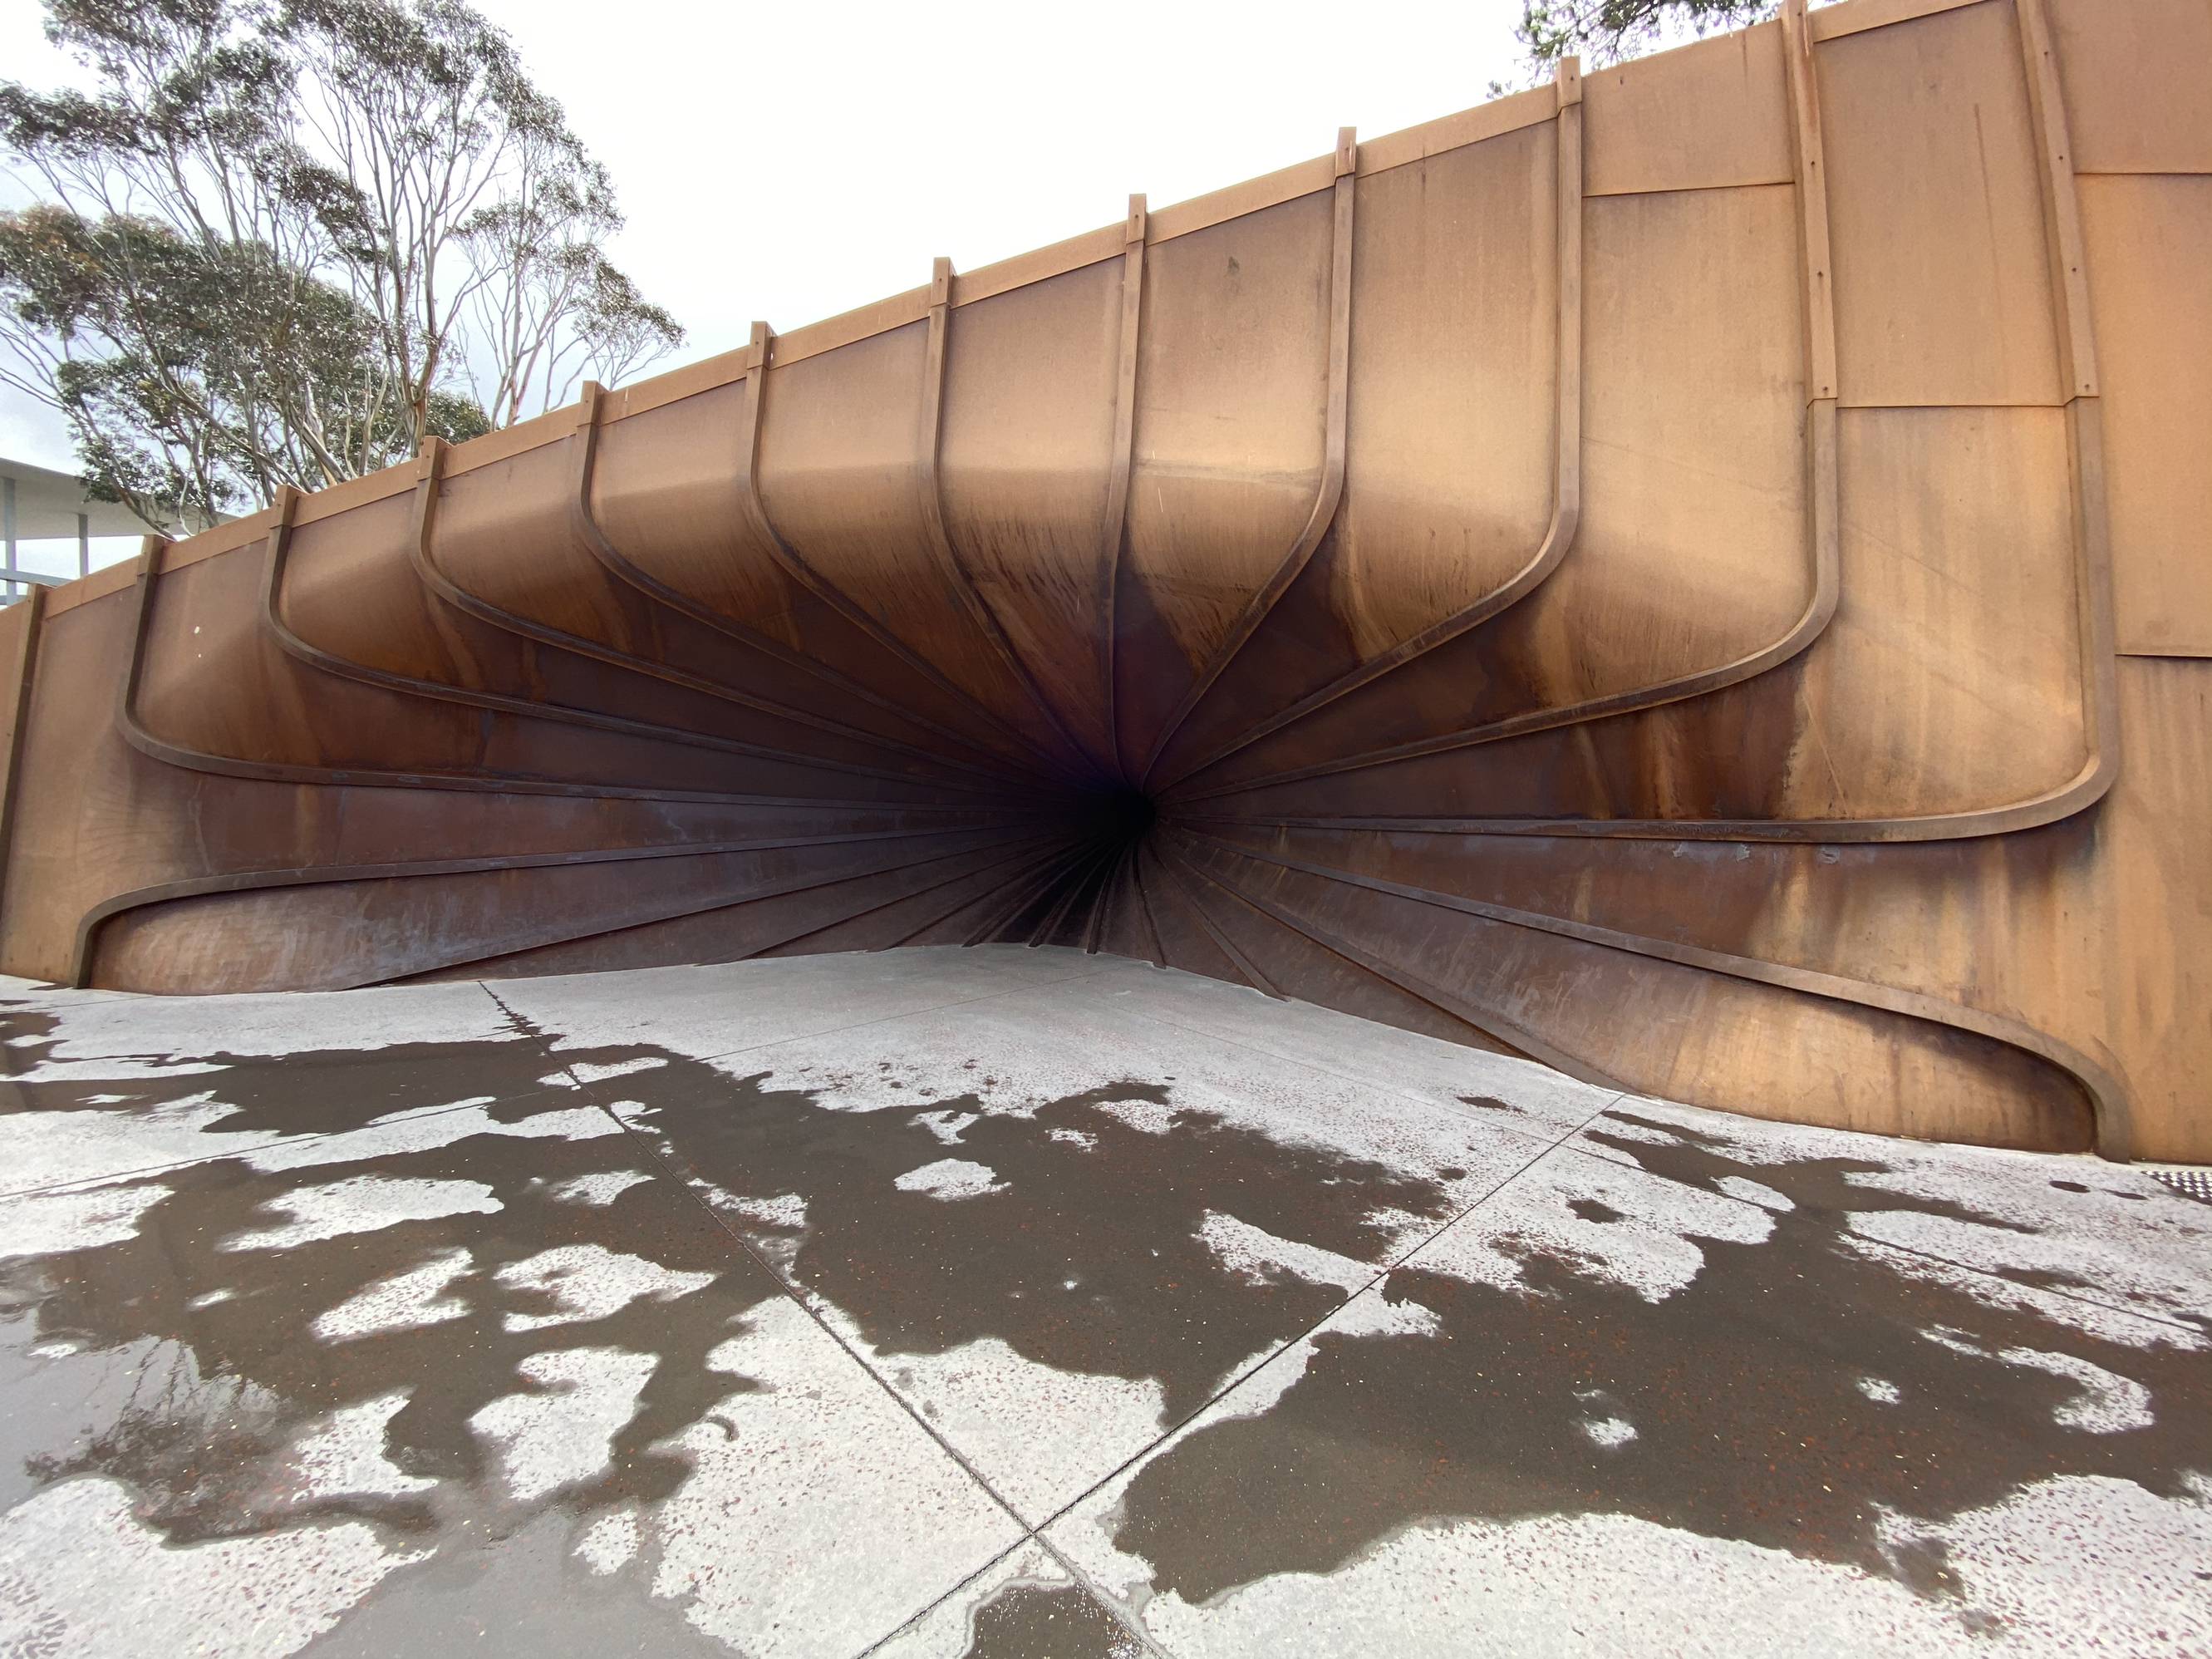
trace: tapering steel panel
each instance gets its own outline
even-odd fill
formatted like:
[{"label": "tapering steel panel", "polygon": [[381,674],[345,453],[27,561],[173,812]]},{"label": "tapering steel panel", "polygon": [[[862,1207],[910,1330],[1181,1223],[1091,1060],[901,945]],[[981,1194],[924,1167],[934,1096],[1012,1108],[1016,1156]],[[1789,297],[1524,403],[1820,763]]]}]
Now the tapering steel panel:
[{"label": "tapering steel panel", "polygon": [[1702,1105],[1909,1135],[2212,1160],[2212,41],[2196,0],[1792,0],[1775,21],[1359,143],[1190,203],[1129,211],[1097,231],[786,334],[757,325],[748,348],[234,522],[0,613],[6,744],[0,966],[35,977],[161,992],[305,988],[980,940],[1068,944],[1192,969]]}]

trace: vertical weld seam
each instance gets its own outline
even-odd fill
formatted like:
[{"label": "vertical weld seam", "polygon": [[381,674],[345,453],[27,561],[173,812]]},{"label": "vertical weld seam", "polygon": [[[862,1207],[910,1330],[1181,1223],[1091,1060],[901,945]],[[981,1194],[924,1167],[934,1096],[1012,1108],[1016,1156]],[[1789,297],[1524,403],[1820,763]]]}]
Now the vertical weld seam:
[{"label": "vertical weld seam", "polygon": [[[921,439],[917,462],[917,488],[927,532],[965,611],[1017,686],[1026,694],[1060,738],[1067,744],[1076,764],[1099,764],[1085,745],[1070,731],[1057,708],[1011,640],[1001,619],[956,543],[945,512],[940,457],[950,329],[951,263],[940,258],[933,283],[925,350]],[[1054,770],[1066,775],[1066,759],[1054,756],[1050,762]]]},{"label": "vertical weld seam", "polygon": [[1354,215],[1357,187],[1356,157],[1347,160],[1351,130],[1340,133],[1333,203],[1328,338],[1322,477],[1308,519],[1283,560],[1240,612],[1231,630],[1183,695],[1150,749],[1139,781],[1146,785],[1180,730],[1244,647],[1305,566],[1334,520],[1340,501],[1346,470],[1350,325],[1352,295]]}]

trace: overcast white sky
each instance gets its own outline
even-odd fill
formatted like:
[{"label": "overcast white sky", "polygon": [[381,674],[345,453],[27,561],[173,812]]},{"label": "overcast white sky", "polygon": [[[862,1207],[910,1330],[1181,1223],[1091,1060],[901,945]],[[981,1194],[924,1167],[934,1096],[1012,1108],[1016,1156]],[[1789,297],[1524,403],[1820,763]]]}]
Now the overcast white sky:
[{"label": "overcast white sky", "polygon": [[[1329,150],[1342,124],[1370,137],[1484,101],[1489,82],[1517,78],[1516,0],[1414,0],[1365,7],[1289,0],[1261,6],[1213,0],[1127,0],[1073,8],[981,0],[949,6],[869,3],[747,7],[680,0],[477,0],[514,36],[535,80],[565,104],[582,138],[612,171],[629,222],[614,257],[690,331],[687,345],[647,374],[741,344],[756,316],[784,331],[924,282],[936,254],[966,270],[1120,218],[1129,191],[1146,191],[1155,208]],[[73,66],[44,41],[37,0],[0,0],[0,76],[46,87],[73,77]],[[74,470],[60,423],[20,397],[0,392],[0,455]],[[32,568],[61,569],[75,551],[48,544]],[[0,201],[16,205],[25,192],[0,179]],[[134,545],[95,544],[97,563]]]}]

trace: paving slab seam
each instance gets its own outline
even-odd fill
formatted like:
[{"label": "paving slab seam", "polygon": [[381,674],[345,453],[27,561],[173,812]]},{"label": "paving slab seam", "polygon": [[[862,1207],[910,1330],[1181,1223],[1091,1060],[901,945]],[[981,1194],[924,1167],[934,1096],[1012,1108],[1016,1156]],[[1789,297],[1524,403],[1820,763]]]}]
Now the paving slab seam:
[{"label": "paving slab seam", "polygon": [[[2026,1285],[1987,1268],[1957,1260],[1923,1248],[1898,1243],[1887,1239],[1865,1237],[1863,1242],[1895,1253],[1928,1261],[2016,1290],[2026,1289],[2108,1312],[2118,1312],[2161,1324],[2198,1340],[2212,1334],[2173,1316],[2051,1285]],[[1609,1158],[1583,1147],[1567,1146],[1564,1150],[1599,1163],[1632,1169],[1657,1179],[1686,1186],[1672,1176],[1662,1175],[1634,1163]],[[1694,1187],[1691,1190],[1765,1212],[1768,1206],[1717,1187]]]},{"label": "paving slab seam", "polygon": [[[645,1151],[689,1195],[706,1217],[775,1284],[780,1291],[897,1406],[975,1485],[1024,1531],[1009,1547],[1018,1548],[1034,1539],[1036,1530],[1009,1500],[853,1346],[772,1263],[706,1200],[672,1152],[623,1119],[583,1078],[558,1059],[544,1033],[509,1007],[485,981],[477,981],[519,1032],[538,1042],[550,1063],[562,1066],[589,1099]],[[1174,1659],[1132,1622],[1114,1601],[1101,1601],[1119,1623],[1157,1659]],[[1049,1542],[1036,1539],[1054,1559],[1095,1595],[1097,1590]],[[977,1567],[978,1575],[1005,1558],[1003,1551]],[[874,1648],[913,1621],[910,1618],[870,1647]],[[945,1594],[953,1595],[977,1575],[970,1574]],[[941,1597],[921,1611],[927,1612],[945,1599]]]},{"label": "paving slab seam", "polygon": [[[109,1171],[84,1174],[0,1193],[0,1203],[73,1187],[122,1181],[188,1168],[211,1162],[248,1157],[263,1147],[256,1146],[212,1151],[190,1158]],[[354,1127],[284,1136],[282,1142],[287,1148],[358,1133],[363,1130],[429,1119],[497,1103],[494,1097],[483,1097],[442,1105],[398,1112]]]},{"label": "paving slab seam", "polygon": [[[1413,1255],[1447,1233],[1561,1146],[1562,1141],[1539,1144],[1532,1155],[1473,1200],[1378,1267],[1371,1276],[1304,1328],[1264,1352],[1205,1400],[1033,1527],[1030,1537],[1050,1551],[1054,1547],[1041,1534],[1077,1509],[1085,1500],[1140,1462],[1292,1346],[1310,1338],[1359,1297],[1376,1288]],[[1627,1097],[1624,1091],[1600,1107],[1584,1121],[1585,1125]]]},{"label": "paving slab seam", "polygon": [[[923,1013],[933,1013],[1085,980],[1118,970],[1122,964],[1118,963],[1040,984],[1022,984],[975,997],[961,998],[923,1007],[902,1008],[899,1012],[831,1028],[787,1034],[708,1055],[689,1056],[701,1064],[712,1064],[740,1054],[799,1040],[817,1040]],[[489,981],[476,981],[489,992]]]},{"label": "paving slab seam", "polygon": [[1033,1541],[1127,1632],[1144,1651],[1158,1659],[1176,1659],[1176,1656],[1154,1637],[1149,1630],[1121,1604],[1120,1599],[1107,1591],[1039,1531],[1031,1533],[1024,1541]]},{"label": "paving slab seam", "polygon": [[986,1577],[996,1568],[1032,1546],[1039,1547],[1079,1587],[1091,1595],[1141,1648],[1157,1659],[1177,1659],[1176,1656],[1122,1607],[1118,1598],[1098,1583],[1038,1530],[1025,1534],[854,1656],[867,1659]]},{"label": "paving slab seam", "polygon": [[[774,1279],[779,1288],[873,1381],[969,1477],[1024,1530],[1021,1537],[863,1651],[872,1652],[939,1606],[1013,1552],[1035,1543],[1097,1601],[1145,1651],[1161,1659],[1173,1659],[1115,1595],[1096,1584],[1045,1535],[1046,1529],[1069,1514],[1081,1502],[1132,1468],[1292,1346],[1309,1338],[1341,1309],[1382,1282],[1403,1262],[1469,1215],[1627,1097],[1626,1091],[1613,1094],[1557,1139],[1545,1140],[1498,1126],[1490,1126],[1528,1143],[1532,1154],[1474,1200],[1392,1257],[1364,1282],[1307,1327],[1269,1348],[1209,1396],[1060,1507],[1033,1524],[978,1469],[838,1332],[794,1284],[707,1201],[695,1183],[705,1180],[662,1146],[629,1123],[598,1095],[593,1085],[562,1060],[545,1033],[507,1006],[487,981],[477,981],[516,1030],[538,1042],[549,1062],[562,1069],[589,1099],[641,1145],[690,1195],[714,1224]],[[924,1012],[968,1006],[1042,988],[1022,987],[979,998],[961,999]],[[1339,1076],[1306,1061],[1231,1042],[1247,1052],[1261,1053],[1321,1075]],[[1103,968],[1092,974],[1072,975],[1051,983],[1055,987],[1114,970]],[[1434,1108],[1437,1103],[1387,1090],[1398,1098]],[[884,1022],[871,1019],[837,1030],[854,1030]],[[1171,1021],[1158,1020],[1170,1029],[1184,1030]],[[774,1047],[773,1042],[750,1047]]]}]

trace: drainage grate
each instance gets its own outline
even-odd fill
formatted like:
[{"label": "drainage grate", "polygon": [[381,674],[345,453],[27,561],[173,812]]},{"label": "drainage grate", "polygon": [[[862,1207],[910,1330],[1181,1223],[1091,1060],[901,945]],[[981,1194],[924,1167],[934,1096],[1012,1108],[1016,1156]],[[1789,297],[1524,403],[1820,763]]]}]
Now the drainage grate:
[{"label": "drainage grate", "polygon": [[2186,1167],[2148,1168],[2143,1171],[2181,1193],[2207,1204],[2212,1204],[2212,1167]]}]

